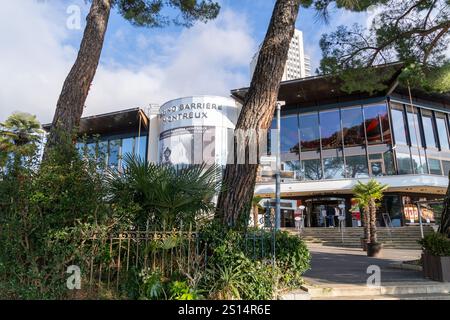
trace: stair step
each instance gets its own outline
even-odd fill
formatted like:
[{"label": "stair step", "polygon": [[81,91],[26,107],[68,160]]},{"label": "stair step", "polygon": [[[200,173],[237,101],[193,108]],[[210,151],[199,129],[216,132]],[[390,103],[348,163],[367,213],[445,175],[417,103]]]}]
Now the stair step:
[{"label": "stair step", "polygon": [[313,298],[310,300],[450,300],[450,294],[407,294],[405,295],[385,295],[363,296],[349,296],[329,297]]},{"label": "stair step", "polygon": [[431,281],[422,281],[424,282],[406,283],[387,283],[382,286],[376,287],[369,287],[365,285],[341,285],[337,284],[332,286],[328,285],[308,285],[303,287],[313,299],[318,298],[345,297],[355,297],[359,298],[364,297],[394,295],[418,295],[422,296],[427,295],[440,295],[444,296],[448,295],[450,298],[450,283],[443,283]]}]

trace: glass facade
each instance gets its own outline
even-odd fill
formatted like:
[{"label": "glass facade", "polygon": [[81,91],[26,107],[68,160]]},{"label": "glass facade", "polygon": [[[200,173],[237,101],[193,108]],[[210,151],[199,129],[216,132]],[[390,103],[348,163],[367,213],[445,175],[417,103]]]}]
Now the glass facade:
[{"label": "glass facade", "polygon": [[130,137],[101,137],[95,142],[87,142],[86,144],[82,142],[77,142],[76,146],[79,151],[92,159],[96,159],[97,163],[102,163],[113,169],[125,168],[126,164],[124,160],[126,154],[134,154],[141,157],[142,159],[147,160],[147,136],[132,136]]},{"label": "glass facade", "polygon": [[442,111],[432,110],[418,106],[393,102],[383,103],[355,105],[323,110],[292,113],[281,118],[281,154],[285,179],[308,180],[361,178],[391,175],[418,174],[447,175],[450,169],[449,114]]}]

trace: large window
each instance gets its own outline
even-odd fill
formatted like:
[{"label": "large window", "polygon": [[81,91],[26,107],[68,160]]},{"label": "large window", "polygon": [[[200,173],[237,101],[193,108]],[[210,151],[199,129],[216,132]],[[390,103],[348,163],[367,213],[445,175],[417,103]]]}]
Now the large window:
[{"label": "large window", "polygon": [[411,159],[410,154],[402,153],[396,153],[397,163],[398,170],[398,174],[411,174],[412,172],[411,163]]},{"label": "large window", "polygon": [[116,140],[110,140],[109,143],[108,163],[108,166],[115,168],[118,166],[119,160],[119,156],[121,141],[120,139]]},{"label": "large window", "polygon": [[322,179],[322,168],[320,159],[309,159],[307,160],[302,160],[301,162],[302,178],[306,180],[318,180]]},{"label": "large window", "polygon": [[336,148],[342,145],[342,141],[340,121],[340,114],[339,110],[333,110],[331,111],[324,111],[319,113],[320,121],[320,128],[321,134],[322,148],[326,149],[329,148]]},{"label": "large window", "polygon": [[409,138],[410,136],[411,145],[415,147],[420,146],[418,147],[422,146],[422,142],[421,137],[417,114],[417,108],[413,108],[413,110],[411,113],[411,107],[407,105],[407,115],[409,130]]},{"label": "large window", "polygon": [[147,143],[147,136],[136,137],[136,150],[138,150],[138,154],[142,159],[146,159]]},{"label": "large window", "polygon": [[398,105],[393,105],[393,107],[391,111],[392,113],[392,118],[394,135],[396,144],[402,144],[407,145],[406,126],[405,128],[404,116],[403,107]]},{"label": "large window", "polygon": [[367,158],[366,151],[364,147],[354,147],[350,148],[345,148],[345,173],[347,178],[361,178],[368,177],[369,175],[368,163]]},{"label": "large window", "polygon": [[428,110],[423,110],[422,108],[422,118],[423,128],[426,145],[429,148],[437,148],[437,145],[434,132],[434,128],[432,116],[432,112]]},{"label": "large window", "polygon": [[300,167],[300,161],[298,160],[286,160],[288,161],[283,161],[281,165],[281,178],[286,179],[299,179],[300,177],[301,172]]},{"label": "large window", "polygon": [[318,113],[309,113],[307,114],[300,114],[299,117],[300,139],[301,143],[301,151],[316,150],[320,148],[320,139],[319,130]]},{"label": "large window", "polygon": [[429,166],[430,174],[438,175],[442,175],[441,161],[438,159],[428,158],[428,162]]},{"label": "large window", "polygon": [[386,105],[384,104],[377,105],[371,105],[363,107],[366,126],[366,131],[367,139],[369,144],[374,143],[386,142],[390,142],[390,137],[389,120]]},{"label": "large window", "polygon": [[363,117],[361,107],[357,107],[353,108],[346,108],[341,110],[343,131],[344,139],[344,146],[352,146],[364,144],[365,141]]},{"label": "large window", "polygon": [[416,150],[412,150],[412,154],[411,157],[413,169],[413,173],[418,174],[428,174],[428,169],[426,161],[424,151],[420,152],[420,156],[419,154]]},{"label": "large window", "polygon": [[134,142],[134,138],[127,138],[122,140],[122,151],[121,155],[122,163],[122,167],[125,167],[126,165],[125,161],[124,160],[126,154],[127,154],[131,155],[133,152]]},{"label": "large window", "polygon": [[369,177],[369,173],[367,159],[365,155],[358,155],[354,156],[347,156],[346,159],[346,174],[348,178],[362,178]]},{"label": "large window", "polygon": [[282,153],[298,153],[298,122],[297,115],[292,116],[285,116],[280,119],[280,148]]},{"label": "large window", "polygon": [[344,172],[344,165],[343,158],[341,157],[328,157],[330,158],[325,158],[323,159],[324,171],[324,178],[327,179],[340,179],[345,177]]},{"label": "large window", "polygon": [[448,150],[450,149],[449,144],[448,134],[446,122],[446,115],[442,113],[435,113],[436,119],[437,130],[440,144],[441,150]]},{"label": "large window", "polygon": [[345,177],[344,168],[344,160],[343,155],[341,149],[329,149],[323,151],[323,161],[324,175],[324,179],[340,179]]},{"label": "large window", "polygon": [[446,176],[448,176],[450,169],[450,161],[442,160],[443,171],[443,175]]}]

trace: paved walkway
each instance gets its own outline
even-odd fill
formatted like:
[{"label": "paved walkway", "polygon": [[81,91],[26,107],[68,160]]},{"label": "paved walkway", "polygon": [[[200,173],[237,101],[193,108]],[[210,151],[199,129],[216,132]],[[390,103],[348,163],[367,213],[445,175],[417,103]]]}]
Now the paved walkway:
[{"label": "paved walkway", "polygon": [[312,244],[308,246],[312,255],[311,269],[305,273],[305,280],[312,283],[359,284],[365,284],[370,274],[367,273],[367,268],[371,265],[376,265],[380,267],[381,271],[381,282],[406,282],[427,281],[422,276],[421,272],[409,270],[396,269],[391,266],[391,264],[409,260],[420,259],[421,250],[389,249],[383,249],[380,257],[376,258],[367,257],[365,252],[358,248],[347,248],[322,246]]}]

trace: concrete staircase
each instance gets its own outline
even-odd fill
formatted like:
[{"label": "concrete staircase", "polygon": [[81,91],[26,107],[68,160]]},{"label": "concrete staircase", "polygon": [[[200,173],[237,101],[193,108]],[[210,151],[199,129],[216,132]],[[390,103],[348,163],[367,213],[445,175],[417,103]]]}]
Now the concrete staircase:
[{"label": "concrete staircase", "polygon": [[445,283],[430,281],[419,281],[421,282],[398,283],[383,283],[383,285],[378,287],[370,287],[360,284],[310,284],[305,284],[301,289],[292,291],[281,295],[279,299],[284,300],[450,300],[450,283]]},{"label": "concrete staircase", "polygon": [[[299,234],[299,231],[293,229],[287,230],[293,234],[297,234],[308,243],[319,244],[326,246],[357,247],[361,247],[360,239],[363,235],[363,228],[352,228],[349,227],[345,228],[342,235],[340,228],[304,228]],[[379,227],[377,230],[378,240],[382,243],[384,248],[411,249],[421,249],[420,245],[416,242],[421,238],[420,226],[405,226],[407,227],[389,228]],[[432,228],[428,226],[424,226],[424,235],[433,232]]]}]

